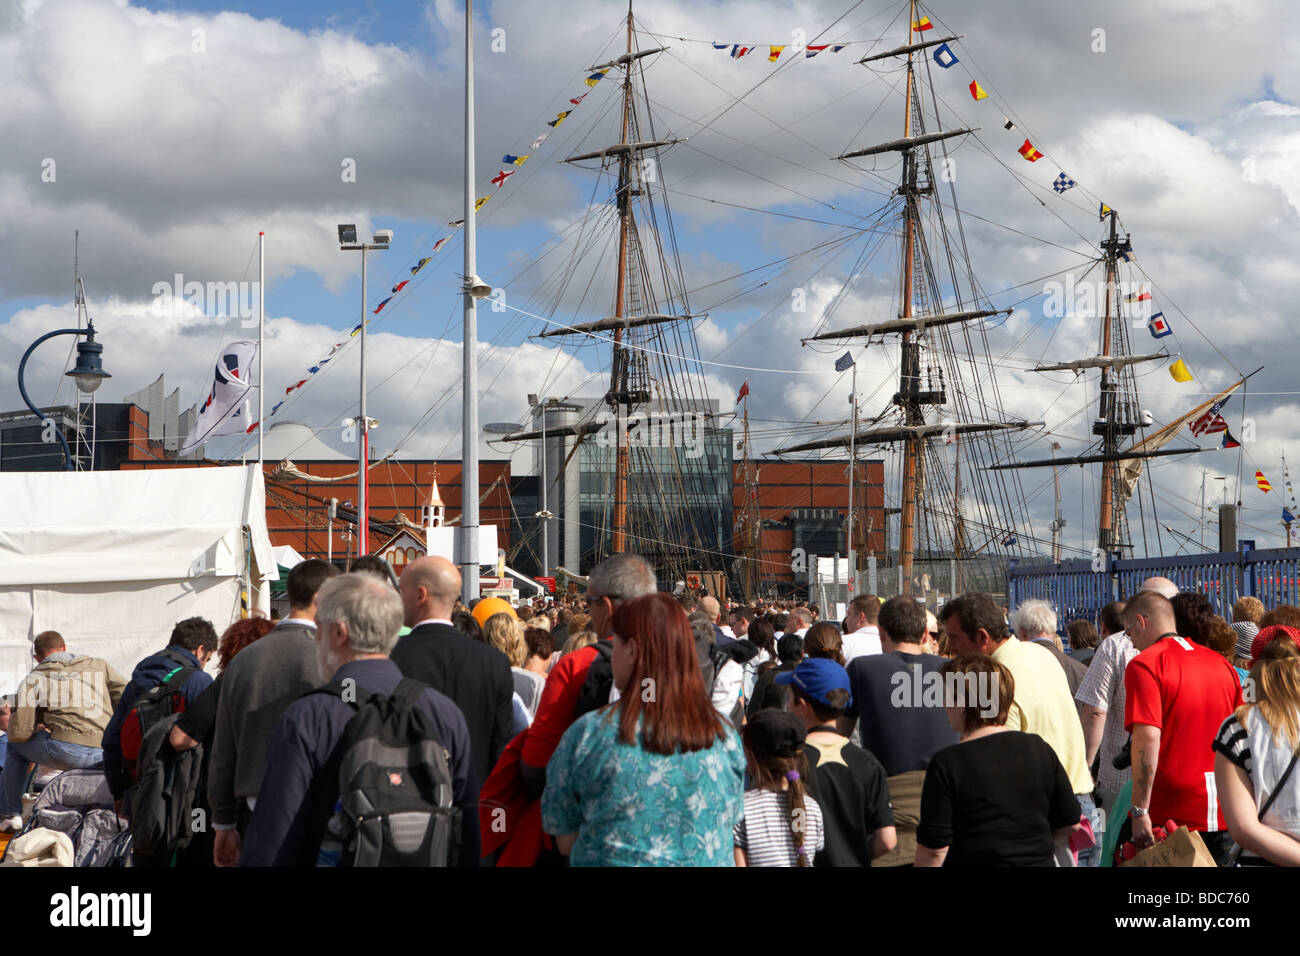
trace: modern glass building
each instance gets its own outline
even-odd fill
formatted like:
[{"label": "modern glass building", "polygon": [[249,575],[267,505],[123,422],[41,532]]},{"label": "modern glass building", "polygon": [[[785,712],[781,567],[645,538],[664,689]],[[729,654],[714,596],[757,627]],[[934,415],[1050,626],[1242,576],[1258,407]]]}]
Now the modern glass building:
[{"label": "modern glass building", "polygon": [[[716,426],[717,401],[669,406],[659,403],[639,411],[626,423],[629,467],[626,550],[641,554],[653,563],[663,584],[682,579],[688,570],[727,570],[730,565],[734,522],[732,498],[732,430]],[[578,452],[581,563],[585,570],[612,553],[618,434],[613,412],[602,400],[586,400],[583,421],[609,421],[603,430],[581,442]]]}]

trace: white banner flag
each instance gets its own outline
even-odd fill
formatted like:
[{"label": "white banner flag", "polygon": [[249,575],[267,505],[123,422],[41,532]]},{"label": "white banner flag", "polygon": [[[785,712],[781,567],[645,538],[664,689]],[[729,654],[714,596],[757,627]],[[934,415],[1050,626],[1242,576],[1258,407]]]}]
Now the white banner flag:
[{"label": "white banner flag", "polygon": [[257,350],[257,342],[240,340],[230,343],[222,349],[215,366],[214,376],[209,392],[199,406],[192,431],[179,450],[180,455],[187,454],[209,438],[221,435],[244,433],[253,424],[246,399],[251,387],[250,377]]}]

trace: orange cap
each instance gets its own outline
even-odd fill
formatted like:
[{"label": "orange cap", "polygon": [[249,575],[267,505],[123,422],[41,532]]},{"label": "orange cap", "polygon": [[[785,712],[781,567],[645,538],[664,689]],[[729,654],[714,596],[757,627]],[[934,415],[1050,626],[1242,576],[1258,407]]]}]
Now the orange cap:
[{"label": "orange cap", "polygon": [[488,619],[498,613],[507,613],[512,618],[517,620],[517,615],[513,607],[505,600],[495,597],[489,597],[481,600],[475,605],[471,614],[482,628]]}]

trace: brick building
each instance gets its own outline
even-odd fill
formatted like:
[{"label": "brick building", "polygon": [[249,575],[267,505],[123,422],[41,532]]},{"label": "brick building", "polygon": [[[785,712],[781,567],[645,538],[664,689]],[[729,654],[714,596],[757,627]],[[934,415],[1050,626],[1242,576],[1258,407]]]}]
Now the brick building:
[{"label": "brick building", "polygon": [[[828,461],[798,462],[763,459],[752,462],[756,477],[757,508],[760,525],[760,563],[757,578],[761,592],[792,593],[807,580],[792,569],[792,551],[802,548],[806,555],[847,555],[848,458]],[[864,568],[867,555],[885,556],[884,460],[858,460],[854,492],[859,568]],[[739,527],[745,506],[744,461],[733,462],[733,507]],[[738,535],[733,544],[738,555],[743,553],[743,542]]]}]

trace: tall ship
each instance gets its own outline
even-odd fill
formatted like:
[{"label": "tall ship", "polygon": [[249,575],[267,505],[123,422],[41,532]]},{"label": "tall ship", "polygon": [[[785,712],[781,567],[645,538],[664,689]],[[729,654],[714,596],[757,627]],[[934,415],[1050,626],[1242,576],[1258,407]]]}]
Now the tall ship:
[{"label": "tall ship", "polygon": [[[1180,384],[1193,378],[1158,307],[1118,213],[1058,168],[975,76],[960,101],[953,93],[954,66],[968,57],[957,33],[940,29],[936,16],[912,0],[899,5],[892,37],[819,36],[806,51],[857,49],[859,68],[876,74],[880,95],[858,138],[837,152],[813,142],[882,201],[841,232],[844,283],[799,335],[801,346],[826,355],[826,381],[851,379],[849,415],[814,421],[791,420],[751,430],[747,400],[730,412],[709,394],[695,326],[706,316],[691,303],[667,199],[673,149],[684,141],[657,120],[647,88],[647,65],[658,62],[666,39],[640,31],[629,6],[620,54],[591,68],[621,83],[613,133],[565,157],[597,177],[588,209],[546,255],[565,258],[534,298],[538,339],[562,341],[575,354],[608,356],[599,401],[530,396],[533,425],[505,437],[543,445],[542,483],[564,498],[565,529],[547,545],[547,565],[588,568],[609,554],[633,550],[651,557],[663,578],[682,580],[705,569],[726,573],[733,597],[773,596],[763,579],[765,521],[760,475],[773,462],[847,460],[842,556],[848,561],[841,597],[862,591],[936,598],[974,588],[1002,592],[1009,561],[1052,563],[1079,556],[1137,557],[1166,553],[1171,543],[1149,471],[1159,461],[1234,446],[1221,409],[1249,375],[1201,391],[1165,423],[1144,408],[1138,383],[1163,368]],[[1010,176],[1016,195],[1049,212],[1052,231],[1038,237],[993,221],[965,206],[958,185],[978,178],[964,169],[987,160]],[[984,280],[990,239],[1011,235],[1069,255],[1066,268],[994,289]],[[1083,522],[1067,531],[1061,481],[1081,469],[1076,503]],[[859,462],[883,462],[883,508],[872,504]],[[1048,403],[1028,398],[1033,378],[1058,394]],[[735,43],[732,59],[754,48]]]}]

